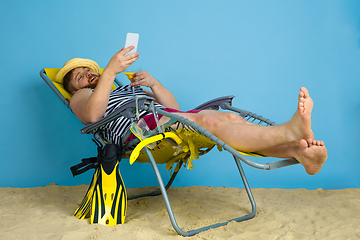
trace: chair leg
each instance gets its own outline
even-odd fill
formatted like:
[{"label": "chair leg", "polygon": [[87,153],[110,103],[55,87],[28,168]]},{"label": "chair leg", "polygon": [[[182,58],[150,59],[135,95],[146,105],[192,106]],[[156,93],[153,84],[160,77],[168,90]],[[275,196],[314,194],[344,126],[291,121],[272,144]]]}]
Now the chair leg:
[{"label": "chair leg", "polygon": [[244,172],[241,165],[240,161],[234,156],[235,161],[238,168],[245,187],[247,193],[252,206],[252,211],[250,214],[240,217],[232,219],[222,223],[213,224],[199,229],[191,230],[186,232],[181,229],[176,222],[174,214],[164,185],[162,179],[161,175],[159,171],[156,163],[150,151],[146,147],[145,150],[149,158],[159,184],[161,193],[162,193],[168,213],[173,227],[177,233],[183,236],[193,236],[203,231],[204,231],[226,225],[233,220],[238,222],[250,219],[254,217],[256,213],[256,205],[252,194],[249,186]]},{"label": "chair leg", "polygon": [[245,188],[249,199],[251,203],[252,208],[252,212],[248,215],[245,216],[241,218],[239,218],[238,222],[241,221],[250,219],[254,217],[256,213],[256,204],[252,193],[250,188],[246,177],[244,171],[238,158],[233,155],[235,161],[237,166]]},{"label": "chair leg", "polygon": [[180,235],[187,236],[191,236],[189,233],[184,231],[180,229],[176,222],[170,203],[164,184],[162,180],[162,178],[154,158],[153,157],[149,149],[147,148],[145,148],[145,150],[149,158],[154,171],[158,181],[159,187],[160,185],[160,190],[163,196],[167,209],[171,222],[174,228]]}]

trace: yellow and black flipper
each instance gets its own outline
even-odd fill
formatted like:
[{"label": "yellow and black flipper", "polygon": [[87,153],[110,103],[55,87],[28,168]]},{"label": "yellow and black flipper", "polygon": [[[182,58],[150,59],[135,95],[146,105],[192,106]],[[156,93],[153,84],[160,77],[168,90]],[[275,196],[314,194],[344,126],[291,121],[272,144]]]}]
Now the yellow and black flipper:
[{"label": "yellow and black flipper", "polygon": [[91,224],[96,223],[111,226],[124,223],[127,209],[127,195],[123,180],[120,174],[118,157],[120,156],[118,146],[111,144],[107,144],[104,148],[98,150],[99,153],[97,158],[83,159],[83,163],[75,166],[71,169],[74,175],[76,175],[86,171],[92,168],[96,168],[91,183],[85,196],[79,207],[75,212],[74,215],[80,219],[90,217]]}]

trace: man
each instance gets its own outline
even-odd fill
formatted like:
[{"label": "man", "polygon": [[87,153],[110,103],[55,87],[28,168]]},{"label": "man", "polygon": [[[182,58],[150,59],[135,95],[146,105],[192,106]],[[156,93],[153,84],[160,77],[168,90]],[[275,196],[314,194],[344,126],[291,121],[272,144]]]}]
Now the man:
[{"label": "man", "polygon": [[[112,57],[101,75],[98,66],[94,61],[86,59],[73,59],[67,62],[57,75],[57,80],[61,82],[64,78],[64,87],[73,94],[70,105],[74,113],[85,125],[99,120],[103,117],[112,112],[115,108],[134,95],[148,95],[154,98],[159,107],[167,111],[176,113],[198,124],[231,146],[235,149],[246,152],[255,152],[267,156],[286,158],[294,157],[304,166],[307,173],[313,175],[320,171],[327,158],[327,150],[323,141],[314,140],[314,136],[311,126],[311,115],[313,103],[306,88],[302,87],[300,90],[297,110],[292,119],[281,125],[267,127],[249,123],[237,114],[210,110],[204,110],[193,112],[180,112],[180,107],[172,93],[146,71],[142,71],[134,74],[131,84],[112,91],[113,82],[117,74],[122,72],[138,59],[140,53],[135,53],[125,56],[134,47],[129,47],[121,50]],[[114,137],[121,138],[130,125],[129,119],[119,118],[116,124],[111,123],[104,127]],[[146,118],[147,121],[152,121],[148,112],[142,112],[140,116]],[[166,123],[169,119],[163,116],[159,121],[160,124]],[[141,90],[141,86],[149,87],[151,91]],[[132,94],[131,87],[135,87],[136,91]]]}]

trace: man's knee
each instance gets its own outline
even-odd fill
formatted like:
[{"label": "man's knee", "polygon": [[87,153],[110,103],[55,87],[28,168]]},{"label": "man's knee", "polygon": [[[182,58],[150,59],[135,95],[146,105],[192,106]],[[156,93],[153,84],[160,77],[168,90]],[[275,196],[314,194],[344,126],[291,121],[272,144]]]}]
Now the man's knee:
[{"label": "man's knee", "polygon": [[199,115],[199,121],[200,125],[201,125],[205,128],[209,130],[210,130],[217,127],[219,125],[220,121],[220,119],[212,115]]},{"label": "man's knee", "polygon": [[226,115],[226,119],[228,122],[237,123],[246,123],[247,121],[238,114],[236,113],[225,113]]}]

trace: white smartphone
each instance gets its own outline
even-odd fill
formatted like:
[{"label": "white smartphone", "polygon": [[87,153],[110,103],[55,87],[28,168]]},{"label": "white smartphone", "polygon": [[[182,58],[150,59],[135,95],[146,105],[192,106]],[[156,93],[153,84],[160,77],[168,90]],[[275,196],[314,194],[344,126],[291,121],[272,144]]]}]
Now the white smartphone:
[{"label": "white smartphone", "polygon": [[139,39],[139,34],[135,33],[127,33],[125,45],[125,49],[126,48],[130,46],[134,46],[134,49],[127,53],[125,56],[133,53],[137,52],[138,41]]}]

